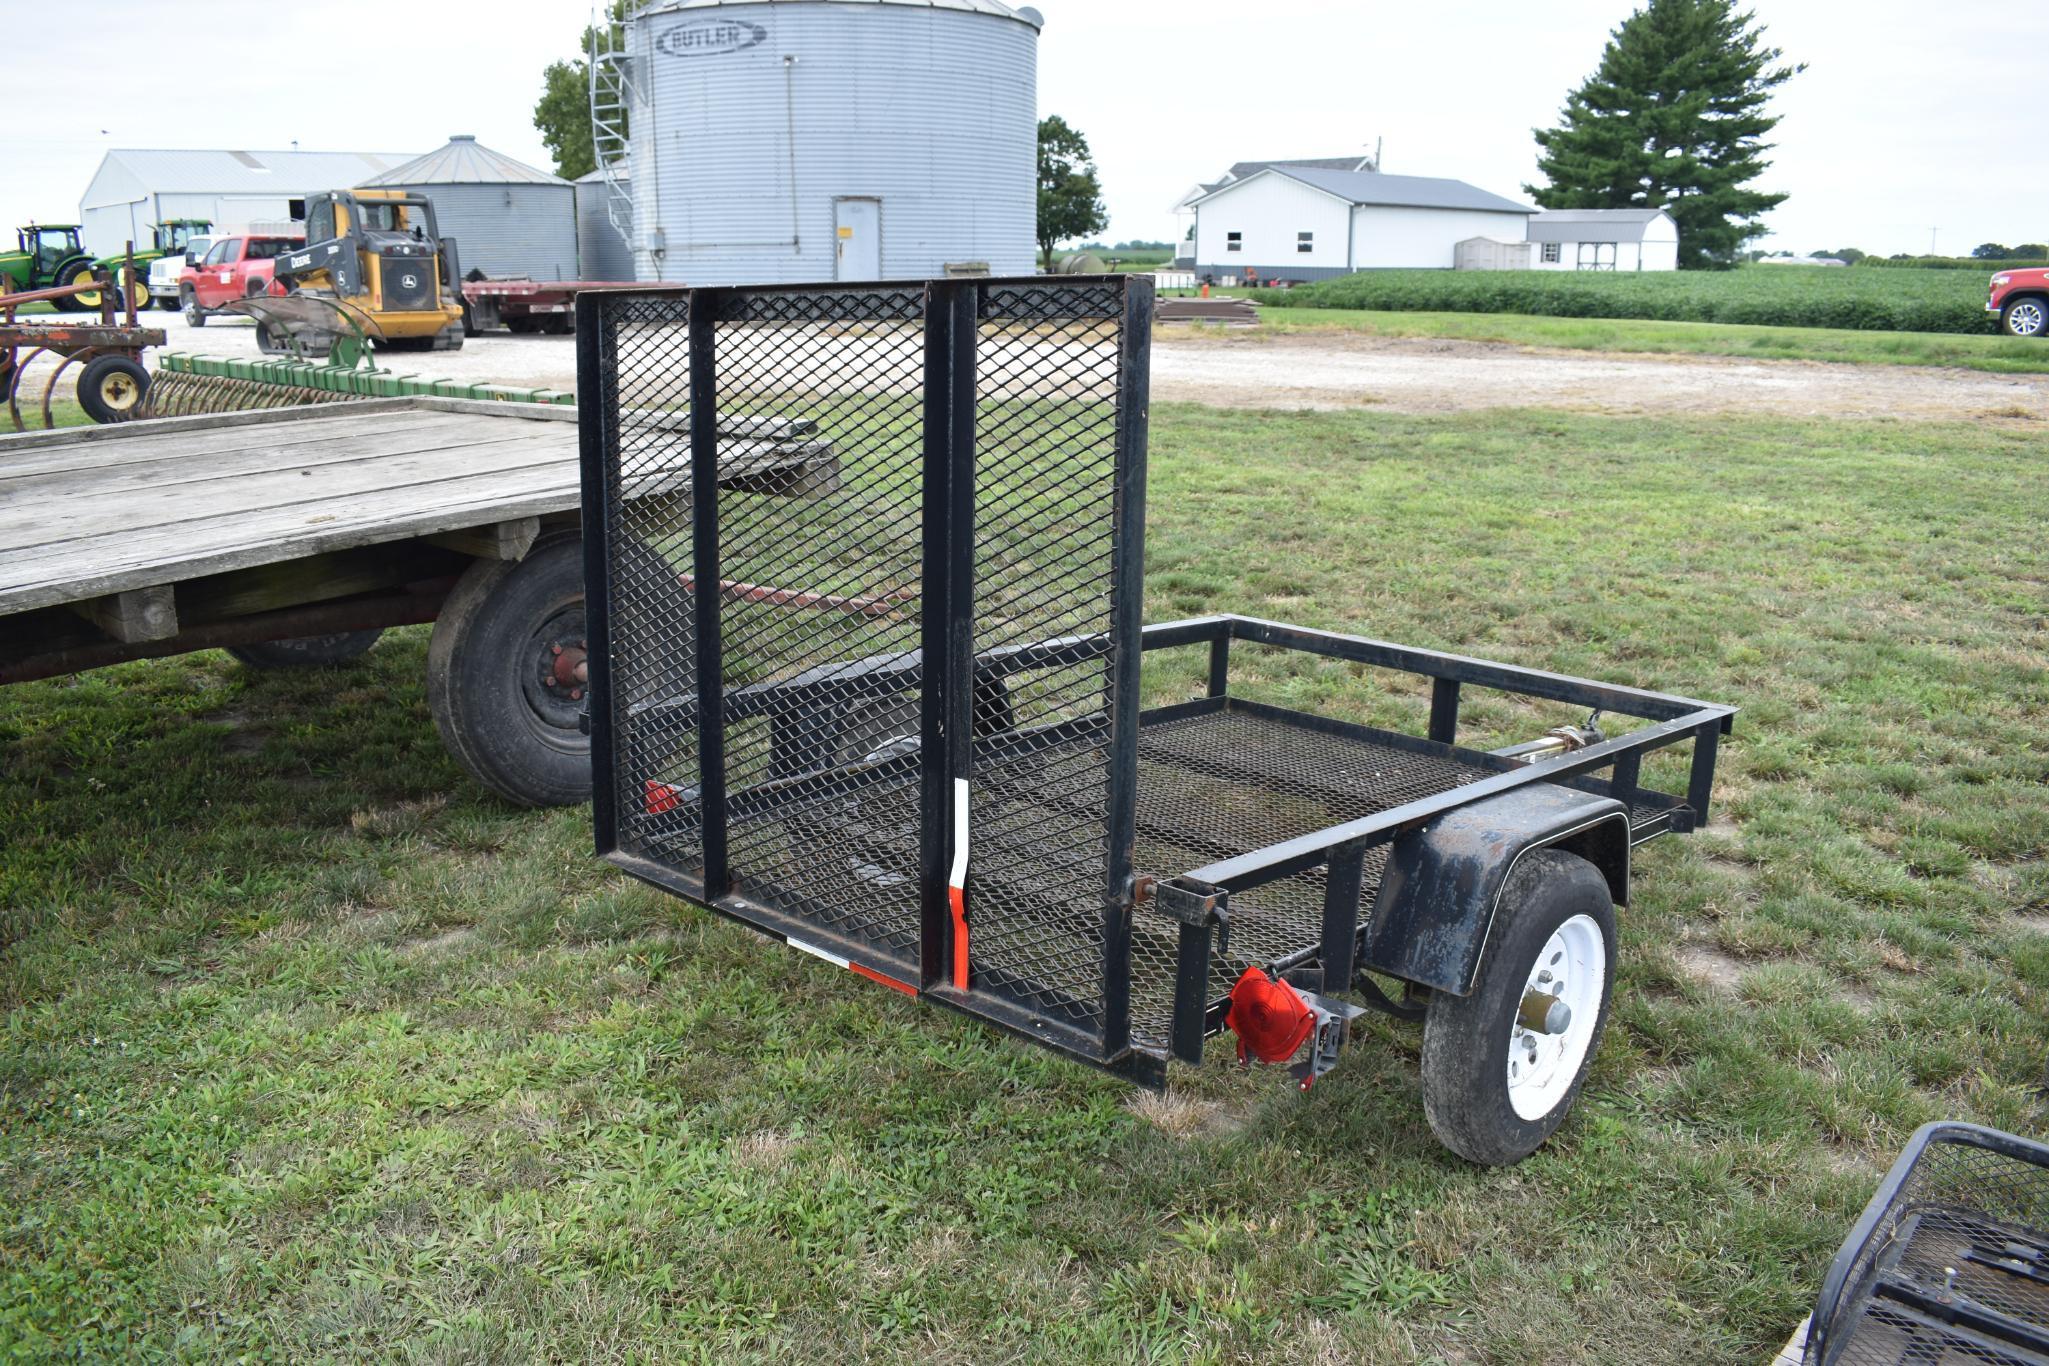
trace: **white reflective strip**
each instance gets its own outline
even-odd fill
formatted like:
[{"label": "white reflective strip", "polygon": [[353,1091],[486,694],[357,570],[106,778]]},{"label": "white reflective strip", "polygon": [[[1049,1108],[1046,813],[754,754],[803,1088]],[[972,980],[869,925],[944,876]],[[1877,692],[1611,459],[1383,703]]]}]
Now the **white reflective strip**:
[{"label": "white reflective strip", "polygon": [[949,883],[951,887],[964,889],[969,853],[969,787],[967,779],[955,779],[954,832],[954,852]]},{"label": "white reflective strip", "polygon": [[787,938],[785,941],[788,946],[833,964],[843,969],[851,966],[849,960],[831,953],[821,948],[794,938]]}]

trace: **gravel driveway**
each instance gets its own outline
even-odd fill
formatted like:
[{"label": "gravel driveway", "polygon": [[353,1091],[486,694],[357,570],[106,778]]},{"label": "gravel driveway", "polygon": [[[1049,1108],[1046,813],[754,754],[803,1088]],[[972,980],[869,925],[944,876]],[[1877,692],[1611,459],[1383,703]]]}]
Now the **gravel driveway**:
[{"label": "gravel driveway", "polygon": [[[1999,375],[1954,369],[1533,350],[1505,344],[1366,337],[1335,332],[1194,334],[1163,328],[1153,350],[1152,397],[1230,407],[1319,408],[1367,407],[1414,413],[1541,407],[1638,415],[1748,413],[1795,417],[2049,420],[2049,375]],[[392,354],[387,363],[395,370],[429,377],[553,388],[574,387],[574,338],[493,334],[471,338],[460,352]],[[256,356],[252,323],[214,319],[202,329],[189,329],[178,314],[154,312],[148,322],[167,330],[167,349],[219,356]]]}]

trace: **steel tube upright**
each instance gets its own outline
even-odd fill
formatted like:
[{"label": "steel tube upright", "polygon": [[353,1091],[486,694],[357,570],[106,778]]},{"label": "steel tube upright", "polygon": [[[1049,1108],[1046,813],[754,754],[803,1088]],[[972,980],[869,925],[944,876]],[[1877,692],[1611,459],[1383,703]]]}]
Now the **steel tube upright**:
[{"label": "steel tube upright", "polygon": [[964,917],[956,917],[949,878],[964,825],[972,738],[976,351],[976,317],[979,292],[972,284],[934,281],[927,286],[924,346],[923,457],[923,608],[921,638],[921,813],[921,980],[927,988],[941,983],[968,990],[970,932]]}]

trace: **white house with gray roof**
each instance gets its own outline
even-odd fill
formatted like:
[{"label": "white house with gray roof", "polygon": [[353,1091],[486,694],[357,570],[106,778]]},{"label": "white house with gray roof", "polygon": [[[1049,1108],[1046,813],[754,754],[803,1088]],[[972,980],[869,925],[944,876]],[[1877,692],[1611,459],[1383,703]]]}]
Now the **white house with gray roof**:
[{"label": "white house with gray roof", "polygon": [[1535,209],[1453,179],[1393,175],[1312,163],[1270,162],[1195,196],[1195,271],[1220,283],[1236,283],[1250,274],[1261,280],[1313,281],[1367,269],[1401,267],[1452,268],[1456,243],[1477,236],[1520,240]]},{"label": "white house with gray roof", "polygon": [[1539,212],[1529,220],[1525,240],[1534,245],[1527,264],[1536,270],[1669,271],[1677,269],[1678,228],[1675,221],[1662,209],[1564,209]]}]

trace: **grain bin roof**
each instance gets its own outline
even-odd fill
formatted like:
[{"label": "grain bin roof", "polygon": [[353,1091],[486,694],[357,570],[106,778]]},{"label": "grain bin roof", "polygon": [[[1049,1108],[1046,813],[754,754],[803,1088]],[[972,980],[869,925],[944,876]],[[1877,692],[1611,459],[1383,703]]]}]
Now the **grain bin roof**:
[{"label": "grain bin roof", "polygon": [[104,162],[122,167],[148,188],[159,192],[296,195],[304,192],[357,184],[407,161],[412,154],[390,153],[176,149],[110,149]]},{"label": "grain bin roof", "polygon": [[1528,222],[1527,238],[1534,242],[1572,242],[1579,241],[1622,242],[1642,242],[1647,225],[1665,214],[1663,209],[1565,209],[1539,212]]},{"label": "grain bin roof", "polygon": [[[976,13],[1019,20],[1036,29],[1043,27],[1043,15],[1031,7],[1013,7],[994,0],[818,0],[819,3],[886,5]],[[667,2],[651,4],[637,11],[637,17],[690,10],[727,8],[747,3],[776,3],[780,0],[667,0]]]},{"label": "grain bin roof", "polygon": [[360,187],[405,187],[419,185],[482,184],[533,184],[567,186],[570,182],[482,146],[473,135],[453,135],[445,146],[368,179],[357,182]]}]

